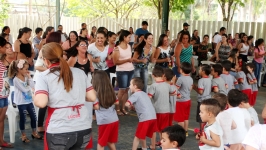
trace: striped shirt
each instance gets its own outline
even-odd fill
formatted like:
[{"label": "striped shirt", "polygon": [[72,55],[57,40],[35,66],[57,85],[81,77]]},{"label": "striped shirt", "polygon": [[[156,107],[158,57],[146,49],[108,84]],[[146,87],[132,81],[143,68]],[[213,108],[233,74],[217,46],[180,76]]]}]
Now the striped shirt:
[{"label": "striped shirt", "polygon": [[182,43],[182,50],[180,54],[180,63],[185,62],[191,63],[191,59],[193,52],[193,46],[191,45],[187,48],[186,49]]},{"label": "striped shirt", "polygon": [[0,94],[0,98],[7,98],[9,94],[10,90],[10,86],[8,80],[7,70],[5,65],[4,65],[2,61],[0,61],[0,77],[1,75],[0,82],[0,92],[1,90]]}]

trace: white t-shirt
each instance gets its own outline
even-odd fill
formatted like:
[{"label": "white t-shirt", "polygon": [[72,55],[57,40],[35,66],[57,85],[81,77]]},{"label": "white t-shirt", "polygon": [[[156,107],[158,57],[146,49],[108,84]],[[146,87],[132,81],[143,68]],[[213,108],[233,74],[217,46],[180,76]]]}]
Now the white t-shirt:
[{"label": "white t-shirt", "polygon": [[104,51],[102,51],[98,50],[98,49],[95,45],[95,43],[93,43],[89,45],[88,48],[88,53],[92,55],[93,58],[101,57],[100,58],[101,61],[98,63],[94,63],[93,61],[93,65],[94,69],[103,70],[107,70],[108,68],[106,61],[106,60],[108,53],[108,46],[105,47]]},{"label": "white t-shirt", "polygon": [[[42,55],[41,57],[39,56],[36,61],[34,65],[35,67],[38,66],[44,66],[44,61],[43,63]],[[34,73],[33,81],[36,82],[36,80],[40,73],[40,71],[36,70],[35,75]],[[40,52],[40,54],[41,54],[41,53]]]},{"label": "white t-shirt", "polygon": [[228,142],[231,144],[237,144],[242,143],[243,140],[251,126],[251,117],[247,109],[236,107],[232,107],[225,111],[228,112],[235,122],[237,126],[235,130],[234,128],[232,131],[233,138],[230,139],[232,140]]},{"label": "white t-shirt", "polygon": [[214,38],[213,43],[216,43],[217,44],[222,41],[222,36],[219,34],[215,35]]},{"label": "white t-shirt", "polygon": [[130,35],[130,42],[134,42],[135,40],[135,34],[134,33]]},{"label": "white t-shirt", "polygon": [[32,103],[33,99],[32,98],[32,90],[34,87],[34,83],[32,79],[30,77],[30,79],[26,77],[25,76],[25,81],[20,80],[20,79],[16,77],[13,79],[14,87],[14,98],[15,96],[14,102],[15,104],[20,105],[28,104]]},{"label": "white t-shirt", "polygon": [[210,131],[219,136],[220,140],[220,147],[216,147],[210,146],[206,144],[202,145],[204,146],[199,146],[200,150],[224,150],[224,145],[222,135],[223,137],[223,132],[221,127],[216,120],[214,123],[208,126],[208,122],[205,126],[204,129],[205,135],[206,133],[206,137],[208,140],[212,140],[210,133]]},{"label": "white t-shirt", "polygon": [[250,129],[247,134],[243,142],[241,143],[245,146],[244,147],[248,145],[258,150],[266,150],[266,124],[257,124],[255,125],[251,128]]},{"label": "white t-shirt", "polygon": [[230,144],[229,141],[231,141],[232,136],[232,132],[231,128],[233,121],[233,119],[228,112],[224,111],[220,112],[216,117],[216,120],[217,122],[221,127],[223,131],[223,140],[224,144]]}]

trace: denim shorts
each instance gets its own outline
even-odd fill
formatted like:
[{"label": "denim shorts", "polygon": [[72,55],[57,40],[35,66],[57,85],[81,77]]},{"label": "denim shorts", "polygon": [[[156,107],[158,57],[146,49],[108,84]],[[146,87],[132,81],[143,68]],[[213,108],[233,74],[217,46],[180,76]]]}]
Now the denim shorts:
[{"label": "denim shorts", "polygon": [[118,85],[119,89],[124,89],[129,88],[130,82],[134,75],[134,70],[130,71],[118,71],[116,72]]},{"label": "denim shorts", "polygon": [[8,106],[8,98],[1,98],[0,101],[0,108],[3,108]]},{"label": "denim shorts", "polygon": [[172,70],[176,76],[177,78],[181,76],[181,75],[178,71],[178,67],[176,66],[172,68]]}]

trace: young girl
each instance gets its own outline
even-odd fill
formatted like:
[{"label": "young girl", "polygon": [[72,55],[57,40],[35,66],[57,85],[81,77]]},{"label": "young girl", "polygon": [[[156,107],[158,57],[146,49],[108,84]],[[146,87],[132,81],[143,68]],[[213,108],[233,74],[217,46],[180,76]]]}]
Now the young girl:
[{"label": "young girl", "polygon": [[252,63],[248,63],[247,65],[247,69],[249,72],[249,77],[251,78],[250,82],[252,89],[252,93],[251,98],[249,102],[251,106],[254,106],[256,101],[258,91],[257,80],[254,73],[255,67],[256,66]]},{"label": "young girl", "polygon": [[240,91],[241,91],[247,95],[250,101],[252,92],[251,88],[250,81],[252,81],[252,78],[250,78],[250,75],[248,71],[245,63],[243,63],[241,68],[239,67],[236,78],[238,80],[239,86]]},{"label": "young girl", "polygon": [[96,115],[96,119],[98,127],[98,141],[97,150],[103,150],[106,145],[112,150],[116,150],[115,144],[118,140],[118,130],[119,126],[118,117],[115,109],[115,105],[119,105],[114,91],[107,74],[105,71],[100,71],[100,70],[94,72],[92,81],[93,87],[96,91],[98,99],[94,102],[93,106],[96,111],[95,110]]},{"label": "young girl", "polygon": [[25,133],[25,125],[27,113],[28,112],[30,116],[31,120],[32,135],[31,135],[34,140],[34,138],[38,139],[42,139],[42,137],[36,133],[36,118],[35,109],[32,102],[33,102],[31,90],[34,88],[34,83],[32,79],[31,78],[29,71],[28,72],[29,65],[27,61],[23,59],[18,59],[20,60],[15,60],[11,62],[8,72],[8,74],[9,78],[13,78],[15,75],[14,81],[13,79],[14,85],[14,98],[15,96],[14,103],[18,106],[20,118],[20,122],[19,124],[22,136],[22,138],[21,136],[22,142],[26,143],[30,142]]}]

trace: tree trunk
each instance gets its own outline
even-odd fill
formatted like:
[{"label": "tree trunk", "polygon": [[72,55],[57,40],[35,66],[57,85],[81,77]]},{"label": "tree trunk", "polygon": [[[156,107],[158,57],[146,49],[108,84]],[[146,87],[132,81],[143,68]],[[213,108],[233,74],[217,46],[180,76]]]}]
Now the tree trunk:
[{"label": "tree trunk", "polygon": [[162,6],[160,1],[158,1],[158,18],[161,19],[162,19]]}]

